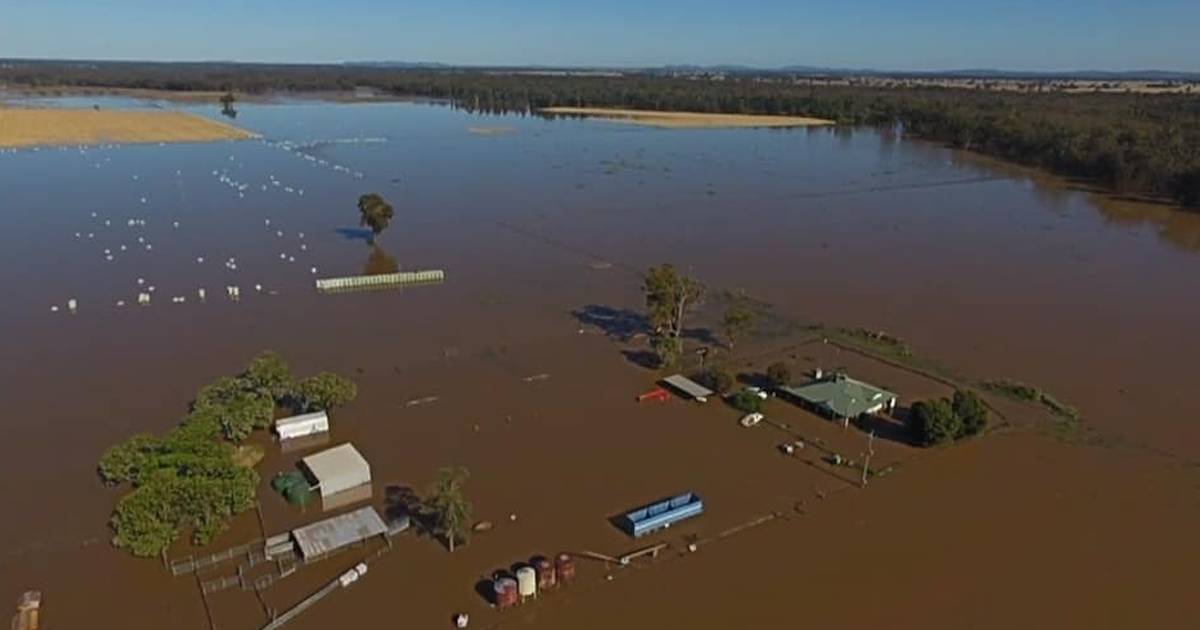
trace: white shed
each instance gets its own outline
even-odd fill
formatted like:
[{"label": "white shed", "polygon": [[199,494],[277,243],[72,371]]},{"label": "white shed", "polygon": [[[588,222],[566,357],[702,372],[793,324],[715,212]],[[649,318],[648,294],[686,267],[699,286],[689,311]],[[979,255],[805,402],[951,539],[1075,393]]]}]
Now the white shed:
[{"label": "white shed", "polygon": [[310,476],[313,483],[319,487],[322,498],[370,483],[371,475],[369,463],[365,459],[349,442],[301,459],[303,466]]},{"label": "white shed", "polygon": [[330,428],[328,414],[324,411],[309,413],[280,419],[275,422],[275,429],[281,441],[328,432]]}]

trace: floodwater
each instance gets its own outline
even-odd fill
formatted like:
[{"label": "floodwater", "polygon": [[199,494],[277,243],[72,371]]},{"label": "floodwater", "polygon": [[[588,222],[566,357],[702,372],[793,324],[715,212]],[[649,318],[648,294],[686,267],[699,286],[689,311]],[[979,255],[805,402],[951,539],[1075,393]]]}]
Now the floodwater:
[{"label": "floodwater", "polygon": [[[293,627],[447,627],[452,612],[469,611],[475,625],[549,628],[794,626],[1009,627],[1036,617],[1047,627],[1187,627],[1200,613],[1188,590],[1200,552],[1200,399],[1193,394],[1200,346],[1200,215],[1100,198],[1060,182],[936,147],[866,130],[661,130],[597,121],[475,116],[431,105],[298,103],[242,106],[235,124],[263,135],[262,141],[183,145],[74,148],[0,153],[0,396],[5,408],[0,464],[6,499],[0,530],[0,606],[28,588],[42,589],[47,627],[209,628],[196,583],[108,547],[107,517],[120,491],[101,488],[93,468],[104,448],[138,431],[162,431],[179,421],[194,390],[270,348],[285,354],[299,375],[330,369],[355,378],[361,398],[334,416],[333,442],[353,441],[373,464],[376,506],[399,487],[424,488],[441,465],[468,465],[476,515],[498,525],[452,556],[427,539],[405,538],[360,583],[307,612]],[[917,352],[971,378],[1013,377],[1035,384],[1076,405],[1084,415],[1088,445],[1061,443],[1036,430],[1045,414],[1017,404],[1004,407],[1016,430],[932,454],[884,439],[879,456],[906,466],[868,489],[777,455],[778,433],[737,428],[735,415],[714,405],[637,406],[632,401],[655,377],[626,357],[617,329],[640,304],[638,270],[669,260],[715,289],[744,289],[788,321],[862,326],[904,338]],[[708,538],[766,513],[789,516],[636,570],[613,573],[598,563],[582,565],[579,586],[506,613],[493,612],[474,591],[478,578],[538,553],[588,549],[613,554],[637,547],[606,520],[623,510],[689,488],[706,496],[709,513],[659,539]],[[254,628],[356,560],[351,551],[271,587],[261,599],[234,589],[208,601],[217,628]],[[800,365],[842,366],[896,388],[907,400],[949,393],[937,383],[766,333],[738,348],[739,364],[786,352]],[[446,283],[397,291],[317,295],[313,278],[398,269],[445,269]],[[769,414],[850,454],[864,440],[772,400]],[[378,191],[397,209],[393,225],[371,246],[357,227],[356,199]],[[263,483],[263,517],[270,534],[310,520],[271,495]],[[212,547],[222,550],[259,536],[257,517],[248,513]],[[264,480],[300,457],[269,445]],[[479,134],[468,129],[495,125],[507,133]]]}]

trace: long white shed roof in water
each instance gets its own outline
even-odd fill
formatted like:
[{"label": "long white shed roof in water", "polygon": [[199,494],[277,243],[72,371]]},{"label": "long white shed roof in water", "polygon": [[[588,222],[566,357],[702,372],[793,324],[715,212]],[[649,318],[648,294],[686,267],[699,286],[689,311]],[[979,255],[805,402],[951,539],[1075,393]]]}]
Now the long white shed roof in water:
[{"label": "long white shed roof in water", "polygon": [[325,410],[288,417],[276,420],[275,425],[276,432],[282,440],[297,438],[329,431],[329,419]]},{"label": "long white shed roof in water", "polygon": [[714,392],[691,380],[679,374],[663,378],[663,383],[701,402],[705,402]]}]

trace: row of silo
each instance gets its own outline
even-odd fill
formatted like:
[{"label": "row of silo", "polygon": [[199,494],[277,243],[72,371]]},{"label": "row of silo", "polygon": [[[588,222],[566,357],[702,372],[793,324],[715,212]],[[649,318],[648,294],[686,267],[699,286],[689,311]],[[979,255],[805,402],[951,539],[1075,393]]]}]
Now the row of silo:
[{"label": "row of silo", "polygon": [[510,574],[503,572],[496,575],[493,581],[493,602],[497,608],[504,609],[509,608],[530,598],[535,598],[539,591],[550,590],[561,584],[565,584],[573,580],[576,574],[575,560],[568,554],[560,553],[553,561],[543,556],[535,556],[526,564],[521,564]]}]

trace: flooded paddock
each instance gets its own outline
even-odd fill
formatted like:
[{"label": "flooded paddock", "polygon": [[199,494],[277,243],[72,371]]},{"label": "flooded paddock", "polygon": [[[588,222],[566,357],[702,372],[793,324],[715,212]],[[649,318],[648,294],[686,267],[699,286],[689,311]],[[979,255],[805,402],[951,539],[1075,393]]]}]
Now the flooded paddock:
[{"label": "flooded paddock", "polygon": [[[541,628],[786,626],[1007,627],[1035,616],[1053,627],[1182,626],[1200,612],[1186,590],[1200,546],[1196,541],[1200,403],[1192,394],[1200,345],[1200,215],[1107,200],[1052,181],[926,144],[868,130],[668,130],[594,121],[478,116],[430,105],[297,103],[240,106],[236,124],[262,140],[164,146],[100,146],[0,152],[0,389],[6,410],[0,463],[7,505],[0,527],[0,596],[11,602],[25,589],[42,589],[45,624],[70,629],[103,621],[136,629],[210,627],[196,582],[111,548],[106,522],[119,491],[102,488],[94,468],[103,449],[139,431],[163,431],[180,421],[196,389],[268,348],[282,353],[300,375],[328,369],[354,378],[361,396],[332,417],[332,445],[352,441],[372,464],[374,504],[383,511],[390,495],[426,487],[440,466],[466,465],[476,517],[497,525],[452,555],[427,538],[406,537],[354,587],[330,596],[288,627],[315,628],[339,624],[447,627],[453,612],[470,611],[474,625]],[[1087,445],[1068,444],[1023,428],[932,453],[879,435],[879,462],[904,464],[866,489],[776,450],[793,437],[774,427],[739,428],[736,413],[717,404],[636,404],[656,376],[630,360],[622,334],[638,327],[641,269],[669,260],[715,289],[744,289],[786,323],[821,322],[886,331],[968,379],[1012,377],[1033,383],[1079,407],[1088,431]],[[532,555],[571,551],[626,552],[637,546],[607,520],[626,509],[688,489],[705,496],[706,513],[659,537],[679,551],[683,540],[705,540],[769,513],[787,515],[740,534],[623,574],[581,559],[578,586],[506,613],[493,612],[473,588],[483,575]],[[902,402],[950,393],[944,385],[825,347],[799,346],[785,325],[740,345],[731,362],[749,371],[787,355],[800,367],[844,368],[897,390]],[[348,551],[255,594],[231,588],[209,599],[217,628],[255,628],[335,577],[357,558]],[[259,466],[263,523],[271,535],[318,519],[317,507],[302,514],[271,493],[267,481],[306,452],[283,453],[260,435],[269,455]],[[322,295],[316,278],[444,269],[442,284]],[[864,437],[772,399],[767,414],[843,453],[860,453]],[[358,224],[357,198],[372,191],[383,195],[397,210],[391,226],[372,243]],[[241,515],[211,548],[217,552],[261,536],[258,515]],[[1031,407],[1007,403],[1003,410],[1020,428],[1050,422]],[[931,609],[931,589],[955,604]],[[180,542],[171,557],[203,552]]]}]

